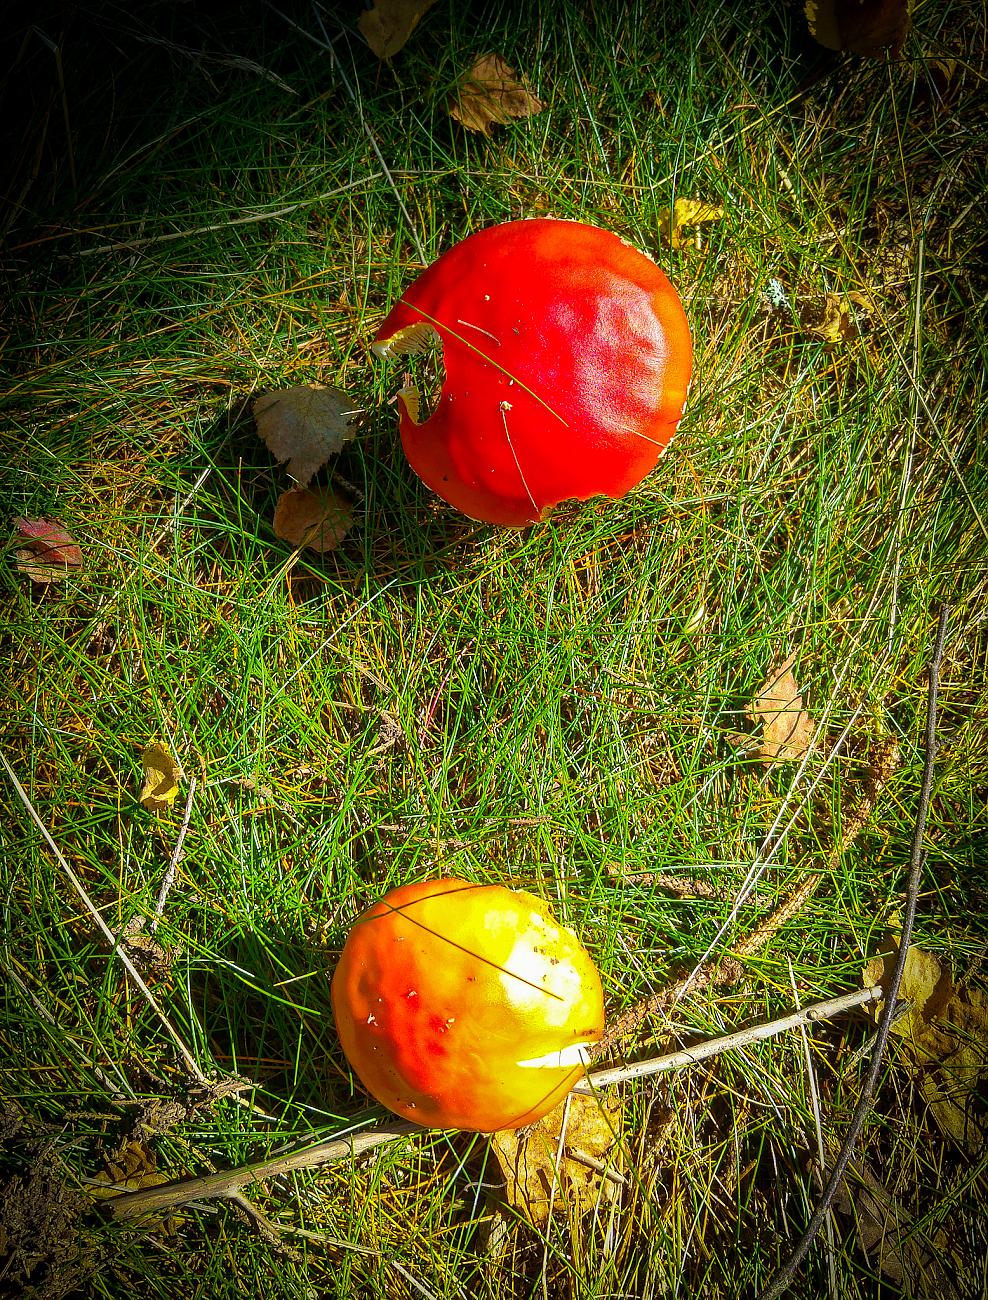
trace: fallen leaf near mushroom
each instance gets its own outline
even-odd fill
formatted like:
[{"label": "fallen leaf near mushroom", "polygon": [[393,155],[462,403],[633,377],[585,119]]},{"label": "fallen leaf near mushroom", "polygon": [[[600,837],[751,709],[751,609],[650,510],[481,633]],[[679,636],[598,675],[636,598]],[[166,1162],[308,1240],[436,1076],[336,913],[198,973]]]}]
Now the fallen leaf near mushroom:
[{"label": "fallen leaf near mushroom", "polygon": [[[576,1216],[592,1209],[602,1200],[611,1200],[617,1188],[624,1180],[614,1153],[621,1130],[621,1102],[615,1098],[604,1100],[573,1092],[567,1099],[534,1124],[525,1129],[494,1132],[490,1143],[505,1180],[505,1200],[536,1227],[544,1227],[552,1213],[567,1208]],[[563,1146],[560,1153],[560,1136],[564,1121]]]},{"label": "fallen leaf near mushroom", "polygon": [[278,461],[288,461],[287,472],[302,487],[306,487],[315,474],[354,434],[350,422],[357,413],[346,395],[333,388],[308,385],[300,385],[267,393],[255,399],[253,408],[258,434]]},{"label": "fallen leaf near mushroom", "polygon": [[306,547],[320,554],[335,549],[347,534],[352,522],[352,509],[347,501],[330,489],[295,488],[282,494],[276,504],[273,522],[274,535],[296,547]]},{"label": "fallen leaf near mushroom", "polygon": [[675,249],[680,248],[684,242],[682,233],[684,227],[690,227],[723,219],[725,208],[702,201],[686,198],[677,198],[671,209],[667,207],[661,208],[658,214],[659,233]]},{"label": "fallen leaf near mushroom", "polygon": [[861,331],[859,323],[861,317],[870,315],[874,310],[874,305],[869,295],[856,291],[843,295],[829,293],[821,300],[811,300],[801,304],[799,315],[800,323],[804,331],[820,338],[830,344],[850,341],[859,337]]},{"label": "fallen leaf near mushroom", "polygon": [[[980,1149],[988,1135],[988,1114],[978,1091],[988,1075],[988,997],[981,991],[953,981],[936,957],[913,945],[908,951],[898,997],[911,1005],[892,1023],[891,1032],[903,1039],[903,1055],[915,1074],[920,1091],[941,1131],[972,1152]],[[888,984],[896,958],[895,952],[874,958],[863,968],[864,987]],[[870,1012],[877,1019],[883,1003],[872,1003]]]},{"label": "fallen leaf near mushroom", "polygon": [[163,745],[156,743],[145,749],[142,758],[143,779],[140,797],[140,802],[145,809],[151,811],[159,811],[170,807],[178,796],[181,771],[177,762]]},{"label": "fallen leaf near mushroom", "polygon": [[790,656],[783,664],[772,669],[755,699],[746,711],[750,720],[762,726],[762,737],[756,753],[766,765],[770,765],[777,761],[790,761],[799,759],[805,754],[814,733],[815,725],[803,707],[803,701],[792,671],[796,656]]},{"label": "fallen leaf near mushroom", "polygon": [[382,60],[388,60],[401,50],[424,15],[437,0],[376,0],[372,9],[362,11],[358,19],[358,28],[374,54]]},{"label": "fallen leaf near mushroom", "polygon": [[941,1227],[932,1237],[923,1231],[881,1181],[865,1160],[858,1160],[849,1166],[847,1177],[838,1188],[834,1202],[837,1211],[852,1220],[859,1248],[887,1280],[905,1289],[907,1295],[936,1296],[938,1300],[957,1300],[960,1293],[939,1260],[949,1256],[949,1237]]},{"label": "fallen leaf near mushroom", "polygon": [[68,531],[57,521],[46,519],[33,520],[17,517],[12,521],[19,543],[15,552],[15,567],[37,584],[44,585],[65,580],[70,572],[82,566],[82,552]]},{"label": "fallen leaf near mushroom", "polygon": [[806,0],[805,11],[811,35],[822,45],[829,49],[872,57],[882,57],[887,50],[894,58],[900,54],[911,25],[910,0]]},{"label": "fallen leaf near mushroom", "polygon": [[504,124],[512,119],[529,117],[546,107],[531,91],[527,78],[523,76],[519,82],[513,70],[499,54],[488,54],[479,57],[461,80],[450,108],[450,115],[468,130],[489,134],[491,124]]}]

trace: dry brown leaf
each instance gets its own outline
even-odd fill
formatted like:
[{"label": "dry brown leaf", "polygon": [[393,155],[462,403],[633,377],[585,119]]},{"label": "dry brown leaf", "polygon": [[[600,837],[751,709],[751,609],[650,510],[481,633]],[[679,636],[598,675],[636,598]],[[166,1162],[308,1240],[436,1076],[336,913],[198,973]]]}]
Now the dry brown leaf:
[{"label": "dry brown leaf", "polygon": [[35,584],[44,585],[65,580],[70,572],[82,566],[82,552],[71,536],[59,522],[47,519],[32,520],[17,516],[12,522],[19,544],[15,552],[15,567],[29,577]]},{"label": "dry brown leaf", "polygon": [[[972,1151],[980,1149],[988,1135],[988,1117],[977,1093],[983,1080],[988,1077],[988,998],[980,991],[954,982],[935,957],[913,945],[908,951],[898,998],[911,1004],[893,1023],[891,1032],[904,1039],[903,1053],[917,1077],[918,1085],[938,1126],[945,1134]],[[895,952],[872,959],[863,970],[864,985],[887,984],[895,962]],[[872,1014],[877,1018],[883,1003],[872,1003]]]},{"label": "dry brown leaf", "polygon": [[765,764],[770,765],[775,762],[797,760],[805,754],[814,733],[815,725],[804,709],[801,695],[792,671],[795,660],[794,655],[772,669],[755,699],[746,711],[751,721],[762,726],[762,738],[756,752]]},{"label": "dry brown leaf", "polygon": [[302,487],[306,487],[314,475],[354,434],[349,421],[358,413],[346,395],[332,388],[309,385],[300,385],[270,392],[254,399],[253,410],[258,433],[278,461],[288,461],[288,473]]},{"label": "dry brown leaf", "polygon": [[[493,1133],[491,1144],[506,1183],[505,1199],[537,1228],[545,1225],[551,1213],[566,1209],[576,1216],[592,1209],[603,1198],[609,1198],[622,1178],[613,1154],[621,1129],[621,1102],[616,1098],[604,1100],[575,1093],[536,1123],[524,1129]],[[562,1152],[560,1152],[560,1134],[565,1121]]]},{"label": "dry brown leaf", "polygon": [[671,209],[667,207],[661,208],[658,214],[659,233],[676,250],[684,243],[682,235],[683,228],[723,219],[725,208],[699,200],[677,197]]},{"label": "dry brown leaf", "polygon": [[423,16],[437,0],[376,0],[372,9],[363,11],[358,18],[358,27],[368,45],[379,59],[388,60],[400,51]]},{"label": "dry brown leaf", "polygon": [[872,57],[882,57],[887,49],[895,57],[900,53],[911,25],[910,0],[806,0],[805,10],[811,35],[823,46],[838,51],[844,51]]},{"label": "dry brown leaf", "polygon": [[151,811],[158,811],[168,808],[174,803],[179,791],[179,783],[182,774],[177,762],[163,745],[156,743],[145,749],[141,759],[143,774],[140,802],[145,809]]},{"label": "dry brown leaf", "polygon": [[296,488],[282,494],[277,500],[272,527],[276,536],[296,547],[304,546],[320,554],[335,549],[346,535],[352,523],[352,509],[349,503],[331,489]]},{"label": "dry brown leaf", "polygon": [[839,1186],[835,1199],[835,1209],[853,1220],[858,1245],[866,1256],[888,1280],[906,1289],[906,1294],[913,1296],[934,1297],[938,1300],[956,1300],[959,1293],[939,1259],[949,1251],[949,1237],[941,1230],[934,1242],[912,1220],[863,1159],[850,1166],[847,1179]]},{"label": "dry brown leaf", "polygon": [[546,106],[533,94],[526,76],[518,80],[513,70],[499,54],[489,54],[479,57],[461,80],[450,108],[451,116],[468,130],[489,134],[491,124],[505,124],[511,119],[528,117],[542,110]]}]

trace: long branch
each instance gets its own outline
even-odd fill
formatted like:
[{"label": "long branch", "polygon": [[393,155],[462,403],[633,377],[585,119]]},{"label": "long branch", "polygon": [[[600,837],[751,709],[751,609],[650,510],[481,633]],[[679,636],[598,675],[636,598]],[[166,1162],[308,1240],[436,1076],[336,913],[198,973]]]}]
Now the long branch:
[{"label": "long branch", "polygon": [[[286,1173],[355,1157],[395,1138],[423,1132],[422,1127],[402,1121],[397,1121],[345,1137],[336,1137],[262,1161],[197,1177],[180,1179],[142,1189],[120,1193],[108,1203],[115,1218],[127,1218],[162,1211],[192,1200],[240,1196],[245,1186]],[[619,1082],[685,1067],[750,1043],[778,1035],[798,1026],[829,1018],[885,996],[879,985],[814,1004],[772,1021],[759,1024],[687,1049],[624,1067],[594,1071],[576,1091],[593,1092]]]}]

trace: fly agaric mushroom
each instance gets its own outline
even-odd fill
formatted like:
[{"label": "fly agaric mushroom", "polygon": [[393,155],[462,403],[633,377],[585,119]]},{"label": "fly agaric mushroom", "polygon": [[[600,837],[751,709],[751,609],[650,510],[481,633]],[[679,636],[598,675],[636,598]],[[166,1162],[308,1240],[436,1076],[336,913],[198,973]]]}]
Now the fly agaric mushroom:
[{"label": "fly agaric mushroom", "polygon": [[350,1064],[369,1093],[394,1112],[424,1126],[488,1132],[527,1125],[551,1110],[583,1075],[589,1042],[600,1038],[604,1024],[603,991],[595,965],[573,932],[557,923],[545,904],[530,893],[452,879],[420,882],[395,889],[359,917],[348,936],[332,981],[331,996],[339,1037]]},{"label": "fly agaric mushroom", "polygon": [[380,327],[372,349],[381,357],[421,351],[438,338],[443,345],[446,381],[432,416],[419,423],[419,394],[412,386],[399,392],[401,438],[409,463],[428,487],[467,516],[496,524],[520,527],[536,522],[563,499],[624,495],[653,469],[682,416],[691,374],[692,346],[688,324],[677,292],[656,263],[612,233],[574,221],[537,218],[500,224],[477,232],[443,254],[407,290]]}]

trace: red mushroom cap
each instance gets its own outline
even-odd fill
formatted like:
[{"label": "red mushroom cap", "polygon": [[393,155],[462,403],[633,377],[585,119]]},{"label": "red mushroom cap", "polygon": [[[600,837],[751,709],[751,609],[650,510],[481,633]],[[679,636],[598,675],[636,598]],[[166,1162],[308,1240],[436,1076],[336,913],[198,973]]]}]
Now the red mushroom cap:
[{"label": "red mushroom cap", "polygon": [[438,406],[428,420],[418,423],[418,392],[408,388],[399,393],[401,438],[409,462],[426,485],[466,515],[495,524],[522,526],[538,521],[562,499],[624,495],[653,469],[682,416],[691,373],[693,344],[679,296],[663,272],[650,259],[612,233],[578,222],[541,218],[511,222],[480,230],[446,252],[413,283],[380,326],[373,349],[382,356],[420,350],[436,335],[443,344],[446,379]]},{"label": "red mushroom cap", "polygon": [[331,984],[332,1003],[340,1040],[349,1062],[368,1091],[391,1110],[422,1125],[488,1132],[530,1124],[554,1107],[584,1075],[589,1043],[600,1038],[604,1025],[603,993],[596,967],[572,930],[558,924],[545,904],[531,893],[451,878],[398,886],[357,919],[346,941]]}]

